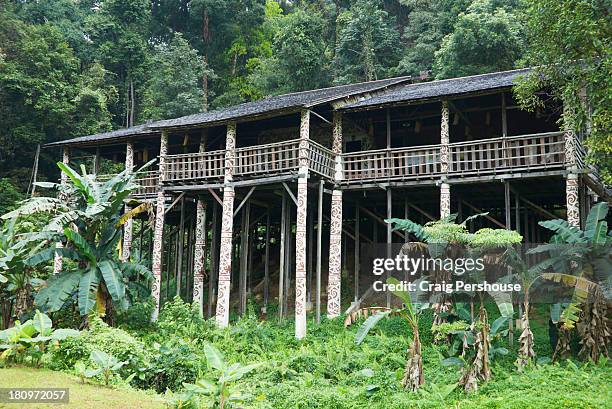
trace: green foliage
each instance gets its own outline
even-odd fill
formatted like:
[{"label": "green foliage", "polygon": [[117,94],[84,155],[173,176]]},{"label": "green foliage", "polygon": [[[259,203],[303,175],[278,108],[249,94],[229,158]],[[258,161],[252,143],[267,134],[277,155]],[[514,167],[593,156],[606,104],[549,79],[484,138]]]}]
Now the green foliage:
[{"label": "green foliage", "polygon": [[[60,190],[62,198],[42,197],[33,197],[24,202],[20,208],[3,216],[3,218],[19,217],[45,211],[52,215],[52,219],[40,232],[29,235],[25,239],[35,240],[45,239],[46,248],[26,259],[26,264],[35,265],[52,259],[56,252],[67,258],[75,261],[75,266],[51,277],[37,295],[35,301],[38,306],[52,312],[59,310],[67,299],[76,291],[79,310],[82,316],[89,314],[95,306],[102,315],[107,312],[111,298],[116,309],[125,310],[129,303],[127,291],[128,278],[143,276],[147,279],[151,277],[150,272],[142,264],[119,261],[116,249],[121,236],[121,226],[127,219],[122,216],[123,201],[137,186],[134,181],[137,173],[131,174],[124,171],[104,182],[99,181],[82,167],[82,175],[62,163],[57,164],[68,177],[71,183],[60,185],[44,183],[40,187],[52,187]],[[59,241],[67,242],[63,249],[55,249],[55,243]]]},{"label": "green foliage", "polygon": [[100,375],[103,375],[104,384],[108,386],[113,375],[117,373],[127,362],[121,362],[111,355],[99,350],[93,350],[90,355],[90,361],[94,366],[94,368],[86,369],[83,374],[87,378],[94,378]]},{"label": "green foliage", "polygon": [[394,19],[383,9],[381,0],[354,0],[347,11],[340,14],[336,22],[338,35],[335,48],[335,56],[333,62],[335,83],[350,83],[375,80],[389,76],[390,69],[396,66],[400,57],[400,49],[399,34],[394,25]]},{"label": "green foliage", "polygon": [[23,200],[23,196],[16,187],[11,181],[10,179],[4,178],[0,178],[0,189],[3,193],[0,197],[0,216],[14,209],[19,201]]},{"label": "green foliage", "polygon": [[21,364],[27,363],[26,360],[31,364],[38,366],[41,358],[49,346],[57,347],[60,341],[79,336],[79,331],[71,329],[53,329],[51,319],[45,314],[37,311],[33,318],[23,323],[16,321],[14,326],[6,330],[0,331],[0,361]]},{"label": "green foliage", "polygon": [[144,97],[143,117],[147,119],[162,119],[173,118],[200,112],[203,106],[203,92],[200,82],[205,68],[196,50],[190,47],[189,43],[180,33],[176,33],[169,43],[157,46],[152,62],[153,69],[147,81]]},{"label": "green foliage", "polygon": [[[612,134],[609,130],[609,125],[612,118],[612,66],[610,57],[612,33],[610,29],[610,5],[604,1],[578,0],[557,1],[553,0],[526,0],[525,5],[525,23],[528,41],[528,47],[525,59],[526,64],[538,67],[525,80],[519,83],[516,93],[522,106],[532,110],[543,104],[543,100],[552,97],[563,102],[566,107],[563,117],[564,128],[572,128],[579,133],[590,131],[586,143],[589,149],[588,157],[591,162],[598,165],[604,180],[607,184],[612,183],[612,163],[610,159],[612,152]],[[537,92],[544,87],[548,88],[547,96]]]},{"label": "green foliage", "polygon": [[434,70],[437,78],[446,78],[507,70],[515,67],[515,63],[521,56],[524,42],[520,24],[515,13],[508,7],[501,7],[502,2],[490,0],[475,0],[464,13],[460,13],[451,33],[443,39],[439,50],[435,52]]}]

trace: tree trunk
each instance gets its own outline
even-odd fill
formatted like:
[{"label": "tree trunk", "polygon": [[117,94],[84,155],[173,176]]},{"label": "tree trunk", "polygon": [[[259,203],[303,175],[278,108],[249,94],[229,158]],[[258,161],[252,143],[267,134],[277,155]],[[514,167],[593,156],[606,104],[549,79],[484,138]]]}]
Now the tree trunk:
[{"label": "tree trunk", "polygon": [[408,352],[408,359],[405,368],[402,383],[403,389],[409,389],[413,392],[415,392],[424,384],[423,365],[420,336],[418,326],[413,326],[412,330],[413,332],[413,339],[410,350]]}]

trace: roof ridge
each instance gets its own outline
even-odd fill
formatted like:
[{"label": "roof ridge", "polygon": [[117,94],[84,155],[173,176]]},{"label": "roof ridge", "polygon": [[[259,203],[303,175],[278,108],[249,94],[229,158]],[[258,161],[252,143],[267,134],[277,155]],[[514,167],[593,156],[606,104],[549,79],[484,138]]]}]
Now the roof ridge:
[{"label": "roof ridge", "polygon": [[526,70],[530,70],[532,67],[526,67],[522,68],[514,69],[510,70],[500,71],[486,73],[470,75],[465,76],[448,78],[429,81],[424,81],[406,84],[406,87],[410,86],[414,86],[422,84],[443,83],[441,82],[453,81],[463,79],[475,78],[498,74],[506,74],[514,72]]}]

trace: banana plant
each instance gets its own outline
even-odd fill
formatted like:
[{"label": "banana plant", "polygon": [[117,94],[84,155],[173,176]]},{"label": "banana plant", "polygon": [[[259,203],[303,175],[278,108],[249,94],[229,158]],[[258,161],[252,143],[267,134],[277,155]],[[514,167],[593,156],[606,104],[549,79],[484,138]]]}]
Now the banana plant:
[{"label": "banana plant", "polygon": [[560,313],[561,335],[555,351],[555,356],[569,352],[569,343],[566,338],[569,331],[577,325],[578,332],[582,340],[579,355],[597,362],[601,354],[607,355],[609,338],[611,331],[606,318],[607,310],[606,299],[610,299],[612,284],[612,231],[608,230],[607,218],[609,207],[605,201],[593,206],[587,217],[584,230],[569,224],[566,220],[558,219],[539,222],[542,227],[552,231],[554,235],[548,243],[529,250],[527,254],[541,254],[548,256],[533,268],[540,273],[543,279],[555,282],[574,289],[572,299]]},{"label": "banana plant", "polygon": [[95,368],[89,368],[83,371],[83,375],[87,378],[93,378],[99,375],[103,375],[104,383],[107,387],[108,386],[113,375],[119,371],[128,362],[119,361],[118,359],[111,355],[99,350],[93,350],[90,354],[90,361],[94,364]]},{"label": "banana plant", "polygon": [[[422,348],[421,344],[419,328],[419,320],[421,313],[429,307],[429,303],[422,301],[424,292],[415,292],[412,298],[410,292],[397,290],[392,292],[403,302],[403,308],[378,313],[369,317],[358,330],[356,334],[355,341],[357,345],[361,344],[371,329],[382,319],[392,313],[400,316],[406,320],[412,332],[412,338],[404,371],[402,382],[402,386],[406,389],[416,392],[424,383]],[[398,288],[399,281],[393,277],[387,279],[388,284]],[[416,288],[419,288],[419,282],[423,279],[415,280]]]},{"label": "banana plant", "polygon": [[248,397],[240,392],[235,383],[264,363],[245,365],[238,363],[230,365],[226,363],[223,356],[220,351],[210,344],[204,344],[203,348],[206,356],[208,365],[210,370],[218,376],[198,379],[194,384],[184,383],[186,391],[186,396],[182,399],[189,401],[202,395],[213,399],[213,408],[218,409],[223,409],[234,406],[245,401]]},{"label": "banana plant", "polygon": [[[135,182],[138,173],[149,166],[151,161],[135,173],[121,172],[107,181],[96,180],[95,175],[88,174],[83,165],[79,173],[63,163],[58,163],[58,167],[68,176],[69,184],[37,183],[41,187],[59,190],[58,197],[35,197],[24,201],[18,209],[2,217],[13,218],[40,212],[51,213],[51,221],[40,231],[29,235],[24,239],[42,242],[41,249],[26,260],[26,264],[33,266],[53,259],[56,253],[71,260],[75,263],[64,263],[68,268],[48,279],[35,297],[35,303],[42,309],[51,312],[59,310],[69,298],[75,294],[80,314],[86,317],[93,309],[111,321],[113,308],[125,309],[129,303],[126,289],[130,277],[140,276],[150,280],[151,274],[147,268],[137,262],[120,262],[117,251],[122,225],[130,218],[150,209],[150,205],[141,205],[124,216],[123,207],[129,195],[138,186]],[[65,242],[64,248],[56,248],[55,243]]]},{"label": "banana plant", "polygon": [[0,332],[0,350],[3,351],[0,355],[0,360],[5,361],[10,361],[18,363],[23,363],[26,355],[31,357],[33,364],[38,365],[42,356],[47,349],[49,345],[56,345],[65,339],[78,336],[80,331],[72,329],[53,329],[51,319],[45,314],[37,310],[33,318],[23,323],[17,320],[14,326],[10,328]]}]

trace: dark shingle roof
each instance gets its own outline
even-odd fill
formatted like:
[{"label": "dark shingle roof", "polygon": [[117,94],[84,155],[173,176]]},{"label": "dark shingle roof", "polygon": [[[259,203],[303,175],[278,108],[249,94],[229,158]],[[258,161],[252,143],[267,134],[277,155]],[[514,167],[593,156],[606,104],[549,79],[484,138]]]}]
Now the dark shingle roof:
[{"label": "dark shingle roof", "polygon": [[371,92],[387,87],[409,81],[412,77],[397,77],[388,79],[332,87],[275,96],[222,109],[156,122],[151,128],[182,127],[223,122],[240,118],[252,117],[275,112],[290,111],[302,108],[306,108],[352,95]]},{"label": "dark shingle roof", "polygon": [[113,131],[97,134],[74,138],[67,140],[50,143],[45,145],[49,147],[55,146],[74,145],[81,145],[90,144],[93,142],[101,142],[114,140],[118,140],[124,138],[143,135],[148,135],[156,133],[158,132],[149,128],[150,124],[143,124],[134,126],[128,128],[124,128]]},{"label": "dark shingle roof", "polygon": [[369,107],[389,104],[439,98],[509,87],[513,86],[518,77],[529,72],[529,68],[516,70],[508,71],[442,80],[427,82],[408,84],[392,89],[370,98],[366,98],[354,103],[344,106],[342,110],[357,110]]}]

